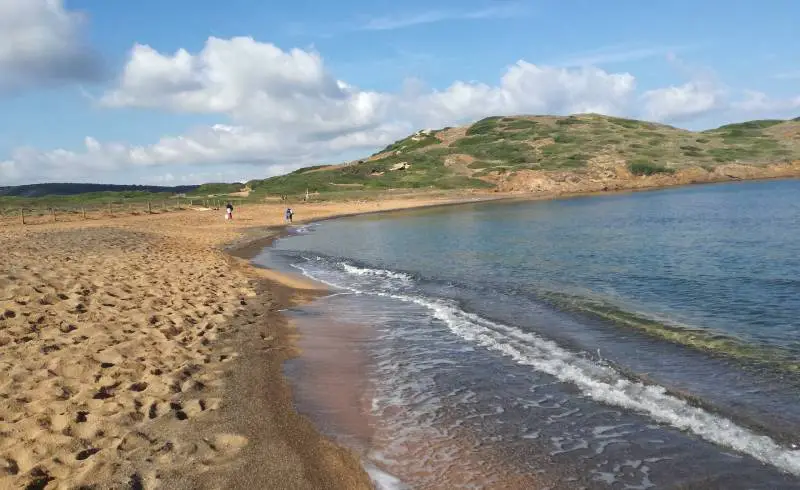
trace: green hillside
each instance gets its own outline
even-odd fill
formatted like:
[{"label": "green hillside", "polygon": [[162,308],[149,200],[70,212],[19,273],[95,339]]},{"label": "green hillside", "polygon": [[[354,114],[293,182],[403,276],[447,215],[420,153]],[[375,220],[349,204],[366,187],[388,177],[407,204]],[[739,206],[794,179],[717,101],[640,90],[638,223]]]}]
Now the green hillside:
[{"label": "green hillside", "polygon": [[306,168],[281,176],[247,183],[258,194],[295,194],[305,192],[328,192],[401,188],[494,188],[492,176],[504,175],[524,169],[550,171],[582,172],[596,160],[624,161],[633,174],[670,173],[684,167],[702,167],[708,169],[727,163],[759,165],[800,159],[800,121],[762,120],[727,125],[708,131],[694,132],[656,123],[589,114],[564,117],[545,116],[489,117],[465,127],[420,132],[394,143],[371,157],[346,164]]}]

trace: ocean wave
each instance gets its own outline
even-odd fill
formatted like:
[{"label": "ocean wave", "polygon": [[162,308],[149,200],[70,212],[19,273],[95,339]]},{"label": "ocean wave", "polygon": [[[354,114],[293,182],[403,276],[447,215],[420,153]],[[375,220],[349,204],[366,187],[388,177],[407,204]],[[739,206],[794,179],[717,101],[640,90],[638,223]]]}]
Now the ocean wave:
[{"label": "ocean wave", "polygon": [[627,311],[605,300],[549,291],[538,294],[539,298],[557,308],[587,315],[605,320],[615,325],[636,330],[653,337],[694,349],[728,357],[732,359],[766,365],[779,370],[794,373],[800,373],[800,365],[794,352],[774,346],[762,345],[725,333],[708,329],[676,324],[667,320],[642,313]]},{"label": "ocean wave", "polygon": [[401,280],[399,281],[409,282],[413,280],[412,276],[408,274],[382,269],[378,269],[364,268],[351,265],[346,262],[339,262],[339,265],[349,274],[359,276],[377,276],[387,278]]},{"label": "ocean wave", "polygon": [[347,282],[347,277],[372,276],[401,281],[406,287],[413,279],[408,275],[385,270],[356,267],[346,263],[339,263],[339,269],[345,275],[326,274],[298,264],[293,265],[306,276],[335,288],[352,292],[389,298],[422,306],[428,309],[433,317],[441,321],[458,337],[513,359],[517,363],[551,375],[563,382],[574,384],[585,396],[604,404],[625,408],[648,416],[655,421],[692,433],[708,441],[732,449],[789,473],[800,476],[800,450],[787,449],[769,437],[740,426],[728,419],[691,405],[684,400],[669,394],[663,386],[645,384],[627,378],[610,366],[598,363],[564,349],[554,342],[535,334],[523,331],[515,327],[492,321],[459,308],[454,302],[413,293],[412,288],[405,287],[402,293],[393,288],[379,289],[381,284],[374,284],[378,289],[363,289]]}]

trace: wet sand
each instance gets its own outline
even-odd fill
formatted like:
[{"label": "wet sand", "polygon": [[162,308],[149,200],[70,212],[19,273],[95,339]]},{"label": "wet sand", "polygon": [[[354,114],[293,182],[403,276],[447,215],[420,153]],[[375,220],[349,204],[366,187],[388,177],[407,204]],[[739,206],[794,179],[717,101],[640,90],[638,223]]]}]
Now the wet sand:
[{"label": "wet sand", "polygon": [[324,432],[348,437],[347,446],[356,449],[366,449],[370,446],[375,424],[371,419],[370,406],[370,387],[367,376],[368,362],[367,343],[372,332],[369,326],[340,322],[327,317],[292,319],[299,336],[296,345],[299,351],[298,360],[291,360],[286,370],[294,388],[294,399],[318,415],[314,420],[324,422],[320,429]]},{"label": "wet sand", "polygon": [[[290,390],[281,373],[283,362],[294,354],[292,330],[278,310],[321,294],[314,284],[252,267],[247,262],[247,244],[280,231],[283,204],[244,206],[236,210],[234,222],[226,222],[219,212],[201,210],[31,225],[4,224],[0,232],[0,398],[0,488],[370,488],[370,481],[353,453],[333,445],[293,410]],[[309,220],[345,214],[441,204],[458,199],[424,198],[362,203],[295,204],[296,217]],[[239,259],[223,251],[225,247],[241,250]]]},{"label": "wet sand", "polygon": [[285,371],[290,383],[294,386],[293,395],[300,413],[307,415],[324,434],[360,455],[376,480],[384,478],[395,482],[382,488],[399,488],[398,481],[413,488],[433,490],[459,488],[526,490],[541,488],[574,488],[574,485],[557,485],[558,478],[540,473],[523,473],[505,461],[503,455],[495,454],[471,433],[461,430],[441,431],[421,423],[409,407],[392,405],[376,411],[372,405],[379,389],[371,383],[372,373],[371,345],[376,339],[374,325],[341,321],[341,311],[331,308],[327,298],[321,298],[311,304],[290,310],[287,315],[299,335],[296,345],[300,354],[287,363]]}]

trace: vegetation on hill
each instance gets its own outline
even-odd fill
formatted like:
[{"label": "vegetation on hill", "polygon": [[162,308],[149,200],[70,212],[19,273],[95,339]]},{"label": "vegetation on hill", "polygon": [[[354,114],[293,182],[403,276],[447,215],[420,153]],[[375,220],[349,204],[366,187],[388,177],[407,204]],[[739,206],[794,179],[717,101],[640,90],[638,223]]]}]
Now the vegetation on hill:
[{"label": "vegetation on hill", "polygon": [[65,208],[96,207],[110,204],[125,204],[153,202],[160,202],[174,199],[177,194],[170,192],[158,193],[154,192],[132,191],[104,191],[70,195],[47,195],[39,197],[15,196],[0,196],[0,208],[46,208],[50,207]]},{"label": "vegetation on hill", "polygon": [[209,196],[221,196],[240,191],[244,185],[240,183],[212,183],[200,185],[167,187],[159,186],[118,185],[55,183],[56,184],[38,184],[0,188],[0,208],[46,208],[50,207],[67,208],[94,207],[115,204],[156,203],[173,200],[177,197],[183,196],[189,199],[203,199]]},{"label": "vegetation on hill", "polygon": [[90,193],[94,194],[104,192],[118,192],[171,193],[183,193],[195,190],[199,186],[193,185],[168,187],[168,186],[133,185],[94,184],[88,183],[45,183],[14,186],[0,187],[0,196],[36,197],[49,196],[69,196]]},{"label": "vegetation on hill", "polygon": [[235,193],[247,189],[250,199],[259,199],[267,195],[300,195],[307,191],[335,196],[355,195],[390,189],[428,189],[495,188],[500,180],[523,170],[537,170],[550,175],[569,173],[580,174],[602,164],[622,164],[634,175],[643,176],[674,173],[684,167],[701,167],[709,171],[722,164],[739,163],[755,166],[800,159],[800,118],[789,120],[758,120],[726,125],[707,131],[693,132],[657,123],[591,114],[568,116],[542,116],[488,117],[464,127],[420,131],[394,143],[365,159],[338,165],[321,165],[300,169],[285,175],[243,183],[210,183],[199,186],[153,186],[53,183],[0,188],[0,206],[27,205],[39,206],[163,200],[184,193],[196,199]]},{"label": "vegetation on hill", "polygon": [[260,194],[298,194],[306,191],[329,193],[348,191],[399,188],[483,188],[495,186],[490,176],[509,174],[521,170],[582,172],[596,160],[624,162],[633,175],[669,174],[685,167],[700,167],[708,169],[727,163],[762,165],[800,158],[800,125],[798,121],[760,120],[726,125],[709,131],[693,132],[658,123],[590,114],[563,117],[545,116],[489,117],[466,127],[420,132],[394,143],[368,158],[347,164],[304,168],[283,176],[248,182],[248,186]]},{"label": "vegetation on hill", "polygon": [[241,191],[244,186],[242,183],[207,183],[199,186],[191,191],[191,196],[199,196],[206,197],[212,195],[228,194]]}]

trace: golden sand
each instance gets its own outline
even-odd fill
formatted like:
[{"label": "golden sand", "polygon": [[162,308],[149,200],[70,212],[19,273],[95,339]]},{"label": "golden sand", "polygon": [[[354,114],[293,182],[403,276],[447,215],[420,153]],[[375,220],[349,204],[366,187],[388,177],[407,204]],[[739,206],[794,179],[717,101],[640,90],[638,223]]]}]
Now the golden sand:
[{"label": "golden sand", "polygon": [[[200,210],[25,226],[5,223],[0,235],[0,488],[139,488],[267,488],[366,488],[369,481],[352,456],[322,439],[303,419],[292,412],[290,394],[280,374],[280,363],[290,355],[289,336],[276,311],[300,291],[315,288],[313,283],[271,271],[259,270],[223,252],[222,247],[267,235],[267,227],[281,225],[284,205],[247,205],[235,210],[233,221],[223,220],[223,211]],[[337,215],[439,204],[444,200],[406,199],[375,202],[293,205],[297,218],[305,221]]]}]

